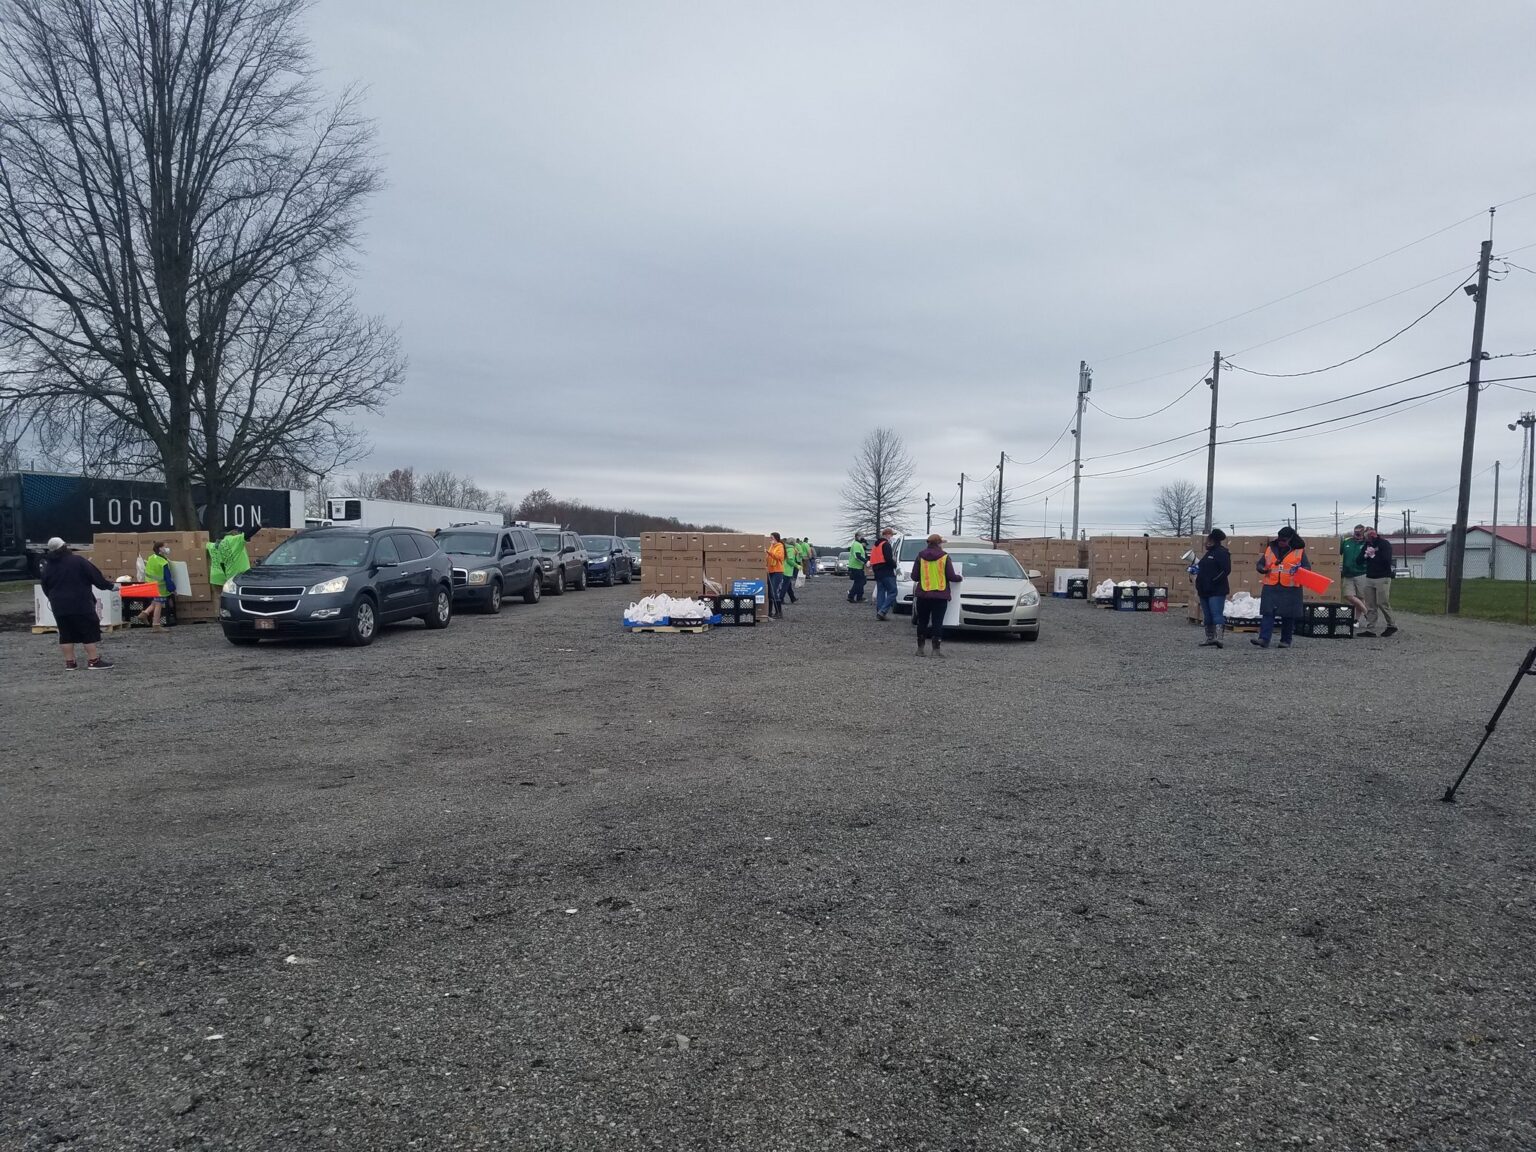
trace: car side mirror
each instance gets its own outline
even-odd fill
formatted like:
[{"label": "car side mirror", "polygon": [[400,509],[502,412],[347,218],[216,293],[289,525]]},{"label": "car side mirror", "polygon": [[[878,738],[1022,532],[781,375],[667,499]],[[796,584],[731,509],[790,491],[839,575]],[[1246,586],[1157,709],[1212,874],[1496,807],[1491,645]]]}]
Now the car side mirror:
[{"label": "car side mirror", "polygon": [[1041,578],[1042,574],[1039,570],[1029,569],[1026,574],[1027,574],[1028,578],[1032,580]]},{"label": "car side mirror", "polygon": [[380,569],[398,567],[398,561],[381,559],[374,560],[374,567]]}]

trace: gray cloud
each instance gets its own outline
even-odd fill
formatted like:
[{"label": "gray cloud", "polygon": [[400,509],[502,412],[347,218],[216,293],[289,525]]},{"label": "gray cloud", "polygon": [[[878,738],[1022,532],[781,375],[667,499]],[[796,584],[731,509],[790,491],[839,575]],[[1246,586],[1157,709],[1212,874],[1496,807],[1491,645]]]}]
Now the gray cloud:
[{"label": "gray cloud", "polygon": [[[1524,57],[1536,34],[1534,10],[1512,0],[1480,6],[1475,19],[1443,6],[1099,6],[856,4],[415,4],[325,0],[314,10],[315,49],[332,83],[367,83],[392,186],[377,202],[359,285],[365,304],[401,322],[413,369],[407,389],[372,428],[375,466],[453,467],[516,494],[538,485],[592,500],[831,538],[846,464],[864,431],[881,422],[901,430],[941,506],[962,470],[981,477],[1003,449],[1022,461],[1042,454],[1070,415],[1079,359],[1095,364],[1097,404],[1120,415],[1152,411],[1197,379],[1215,347],[1256,370],[1301,371],[1357,353],[1399,328],[1451,288],[1487,230],[1478,220],[1271,309],[1145,352],[1117,356],[1288,293],[1536,186],[1536,161],[1524,145],[1536,84]],[[1391,512],[1422,496],[1419,520],[1449,521],[1457,469],[1462,399],[1453,395],[1391,419],[1323,436],[1220,450],[1217,507],[1223,523],[1278,523],[1295,499],[1315,531],[1366,504],[1375,472],[1388,475]],[[1286,382],[1232,373],[1223,378],[1223,421],[1235,421],[1364,389],[1467,356],[1472,307],[1458,297],[1393,345],[1345,370]],[[1158,483],[1204,477],[1203,454],[1154,472],[1084,480],[1083,521],[1091,530],[1139,528]],[[1120,452],[1203,427],[1208,394],[1202,389],[1154,419],[1116,422],[1090,409],[1084,439],[1088,457]],[[1489,351],[1536,349],[1536,275],[1514,271],[1490,292]],[[1534,398],[1495,387],[1484,393],[1477,470],[1502,455],[1512,478],[1520,448],[1503,424]],[[1008,468],[1025,523],[1038,522],[1072,448],[1068,437],[1039,464]],[[1497,252],[1536,242],[1536,197],[1499,213]],[[1443,273],[1450,278],[1240,356],[1233,354]],[[1202,441],[1092,461],[1087,474],[1143,464]],[[1385,394],[1388,400],[1456,381],[1454,372]],[[1069,517],[1069,493],[1052,493],[1049,518]],[[1491,476],[1481,476],[1474,508],[1487,517]],[[1236,435],[1308,422],[1306,415],[1226,433]],[[1370,398],[1310,418],[1371,406]]]}]

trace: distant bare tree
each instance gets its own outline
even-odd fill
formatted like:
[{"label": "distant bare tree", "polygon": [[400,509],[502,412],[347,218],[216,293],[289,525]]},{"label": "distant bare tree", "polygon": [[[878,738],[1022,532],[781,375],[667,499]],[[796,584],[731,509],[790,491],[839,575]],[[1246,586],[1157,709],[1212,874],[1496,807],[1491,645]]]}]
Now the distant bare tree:
[{"label": "distant bare tree", "polygon": [[1154,498],[1153,513],[1148,525],[1151,531],[1177,536],[1193,536],[1197,530],[1196,525],[1203,519],[1204,503],[1204,491],[1192,482],[1182,480],[1163,485]]},{"label": "distant bare tree", "polygon": [[968,512],[973,521],[981,524],[981,536],[993,538],[994,524],[997,529],[997,539],[1006,538],[1010,530],[1018,526],[1018,521],[1013,511],[1014,500],[1000,483],[998,474],[994,470],[979,493],[972,501]]},{"label": "distant bare tree", "polygon": [[842,490],[843,527],[851,534],[860,530],[878,532],[885,526],[905,530],[910,526],[906,516],[915,497],[915,464],[899,435],[893,429],[882,427],[868,433],[861,444]]},{"label": "distant bare tree", "polygon": [[418,480],[418,498],[425,503],[477,511],[493,511],[502,509],[509,501],[508,495],[502,491],[491,492],[481,487],[468,475],[461,476],[446,469],[425,474]]},{"label": "distant bare tree", "polygon": [[192,485],[204,484],[209,509],[222,509],[226,492],[273,463],[301,472],[328,471],[358,457],[364,446],[346,418],[382,406],[403,376],[394,332],[356,313],[347,281],[364,203],[380,183],[371,130],[350,94],[324,107],[300,24],[308,0],[0,0],[0,328],[13,340],[12,358],[0,376],[0,405],[21,405],[65,446],[64,429],[83,429],[80,452],[128,473],[159,472],[170,490],[171,513],[179,524],[198,523]]},{"label": "distant bare tree", "polygon": [[346,494],[350,496],[406,502],[419,502],[419,496],[414,468],[409,467],[402,469],[394,469],[386,473],[360,473],[351,479],[346,486]]}]

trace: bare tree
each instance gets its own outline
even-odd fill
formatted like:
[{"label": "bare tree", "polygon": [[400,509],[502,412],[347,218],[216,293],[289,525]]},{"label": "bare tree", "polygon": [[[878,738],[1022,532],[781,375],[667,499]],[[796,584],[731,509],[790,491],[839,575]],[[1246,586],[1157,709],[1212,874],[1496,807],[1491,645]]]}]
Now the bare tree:
[{"label": "bare tree", "polygon": [[419,499],[426,503],[478,511],[501,510],[509,501],[508,495],[501,491],[492,492],[481,487],[469,476],[456,474],[448,470],[440,470],[422,475],[418,484]]},{"label": "bare tree", "polygon": [[851,533],[863,530],[877,532],[886,526],[905,531],[909,526],[907,515],[915,496],[915,464],[899,435],[893,429],[881,427],[868,433],[861,444],[842,490],[843,527]]},{"label": "bare tree", "polygon": [[1191,481],[1181,480],[1162,485],[1154,498],[1153,511],[1148,524],[1149,530],[1176,536],[1193,536],[1197,530],[1196,525],[1202,520],[1204,508],[1204,491]]},{"label": "bare tree", "polygon": [[124,471],[161,473],[177,523],[197,524],[196,482],[213,517],[228,491],[272,463],[301,472],[324,472],[357,458],[365,446],[345,419],[383,406],[404,373],[394,334],[381,321],[357,315],[346,279],[365,200],[381,184],[369,127],[351,94],[324,106],[299,24],[308,0],[0,0],[0,326],[15,342],[13,370],[0,374],[0,403],[18,403],[60,429],[77,418],[98,430],[94,453]]},{"label": "bare tree", "polygon": [[993,536],[995,525],[997,538],[1006,537],[1010,530],[1018,526],[1018,521],[1013,511],[1014,500],[1000,483],[998,473],[994,470],[979,493],[971,502],[969,514],[973,521],[980,521],[984,525],[983,535]]},{"label": "bare tree", "polygon": [[350,496],[406,502],[419,502],[419,496],[414,467],[408,467],[403,469],[394,469],[388,472],[373,473],[361,472],[346,484],[346,494]]}]

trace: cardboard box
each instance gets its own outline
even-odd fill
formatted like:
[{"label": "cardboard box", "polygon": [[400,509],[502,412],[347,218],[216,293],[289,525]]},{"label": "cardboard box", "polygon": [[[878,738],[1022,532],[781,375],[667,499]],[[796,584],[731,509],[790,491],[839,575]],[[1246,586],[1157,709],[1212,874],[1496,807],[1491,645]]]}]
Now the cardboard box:
[{"label": "cardboard box", "polygon": [[[93,589],[97,604],[98,616],[104,626],[120,626],[123,622],[122,600],[118,592]],[[34,585],[34,612],[35,626],[40,627],[57,628],[57,622],[52,612],[51,605],[43,591],[41,584]]]}]

